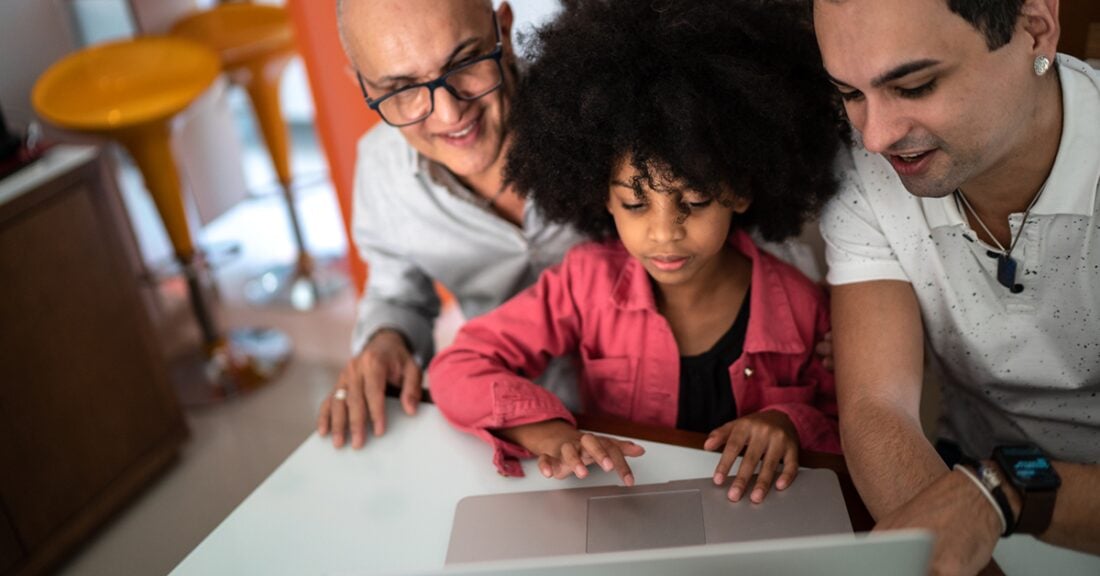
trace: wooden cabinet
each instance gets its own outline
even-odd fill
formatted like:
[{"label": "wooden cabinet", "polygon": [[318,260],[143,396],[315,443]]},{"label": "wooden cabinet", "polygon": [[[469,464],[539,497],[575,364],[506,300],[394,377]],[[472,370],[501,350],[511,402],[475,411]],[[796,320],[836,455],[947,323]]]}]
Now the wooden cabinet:
[{"label": "wooden cabinet", "polygon": [[137,249],[117,191],[107,184],[96,148],[62,147],[16,177],[25,181],[0,187],[0,505],[15,539],[15,553],[21,557],[5,569],[10,554],[0,518],[0,573],[42,573],[118,509],[172,459],[187,433],[182,414],[174,398],[140,287]]}]

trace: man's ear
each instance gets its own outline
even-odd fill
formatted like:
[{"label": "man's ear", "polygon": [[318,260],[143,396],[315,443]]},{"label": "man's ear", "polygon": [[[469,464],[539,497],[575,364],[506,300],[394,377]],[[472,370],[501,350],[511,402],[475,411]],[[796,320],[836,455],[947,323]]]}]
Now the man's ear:
[{"label": "man's ear", "polygon": [[1045,56],[1053,60],[1057,50],[1057,46],[1060,34],[1059,11],[1059,0],[1025,0],[1021,10],[1021,15],[1023,31],[1029,36],[1030,49],[1034,56]]},{"label": "man's ear", "polygon": [[497,21],[500,28],[501,39],[505,55],[512,57],[515,55],[512,41],[512,30],[514,22],[514,16],[510,4],[506,1],[502,1],[496,12]]}]

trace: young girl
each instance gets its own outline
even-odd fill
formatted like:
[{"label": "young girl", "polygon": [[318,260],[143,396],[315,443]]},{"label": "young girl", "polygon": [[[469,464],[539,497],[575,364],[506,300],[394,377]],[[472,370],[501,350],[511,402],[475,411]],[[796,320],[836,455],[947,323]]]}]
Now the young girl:
[{"label": "young girl", "polygon": [[503,474],[523,475],[517,458],[535,456],[544,476],[586,476],[589,463],[617,472],[628,486],[634,481],[626,460],[644,451],[632,443],[576,431],[574,418],[554,395],[532,383],[553,357],[577,353],[580,360],[579,386],[584,412],[620,417],[646,424],[709,432],[704,448],[721,451],[714,482],[724,483],[738,454],[745,455],[728,493],[731,500],[740,500],[758,463],[762,465],[750,499],[759,503],[772,485],[785,490],[797,472],[798,448],[839,453],[834,382],[812,350],[829,329],[825,297],[821,289],[790,266],[759,250],[747,231],[778,241],[793,234],[835,189],[830,166],[839,146],[832,96],[807,26],[793,7],[751,0],[580,0],[537,34],[536,58],[521,85],[513,112],[508,174],[554,220],[569,223],[598,240],[573,248],[559,266],[546,271],[536,284],[492,312],[469,322],[428,368],[434,400],[451,423],[493,444],[496,464]]}]

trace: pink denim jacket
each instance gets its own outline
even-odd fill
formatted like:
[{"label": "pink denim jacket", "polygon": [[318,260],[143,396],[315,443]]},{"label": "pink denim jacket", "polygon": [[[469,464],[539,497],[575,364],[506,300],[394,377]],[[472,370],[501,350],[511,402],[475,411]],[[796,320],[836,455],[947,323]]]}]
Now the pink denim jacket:
[{"label": "pink denim jacket", "polygon": [[[435,403],[452,424],[489,442],[495,448],[494,463],[503,475],[523,476],[518,458],[532,456],[527,450],[489,433],[493,430],[559,418],[575,424],[574,418],[556,396],[530,380],[541,374],[552,357],[580,353],[579,393],[584,412],[626,418],[634,422],[672,428],[677,424],[680,354],[667,320],[658,312],[647,271],[617,240],[602,243],[588,242],[570,249],[560,265],[546,270],[533,285],[493,311],[468,322],[459,332],[453,345],[438,355],[429,367],[430,389]],[[750,314],[743,353],[729,368],[738,417],[767,409],[785,412],[797,429],[802,449],[840,453],[834,378],[812,350],[829,329],[826,298],[821,288],[789,265],[758,249],[746,232],[736,230],[729,243],[753,261]]]}]

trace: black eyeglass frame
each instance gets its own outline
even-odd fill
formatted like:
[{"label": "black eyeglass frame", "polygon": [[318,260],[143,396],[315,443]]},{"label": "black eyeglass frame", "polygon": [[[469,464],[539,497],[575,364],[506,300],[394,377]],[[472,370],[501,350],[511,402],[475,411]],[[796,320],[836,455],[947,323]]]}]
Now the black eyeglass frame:
[{"label": "black eyeglass frame", "polygon": [[[444,88],[455,98],[462,101],[471,101],[479,99],[499,89],[504,84],[504,72],[502,63],[503,47],[500,28],[494,11],[492,15],[493,26],[496,36],[496,43],[494,49],[488,53],[465,62],[449,70],[433,80],[421,83],[413,84],[391,92],[377,99],[371,99],[367,93],[364,80],[361,74],[356,69],[356,75],[362,95],[367,105],[378,114],[383,121],[394,127],[405,127],[425,121],[434,111],[434,93],[437,88]],[[419,89],[423,87],[428,87],[430,96],[430,106],[428,112],[422,117],[414,121],[403,123],[393,123],[381,112],[380,107],[384,101],[403,92]],[[493,86],[484,92],[474,97],[464,97],[453,87],[447,81],[449,77],[479,63],[490,59],[494,61],[497,67],[500,80]]]}]

